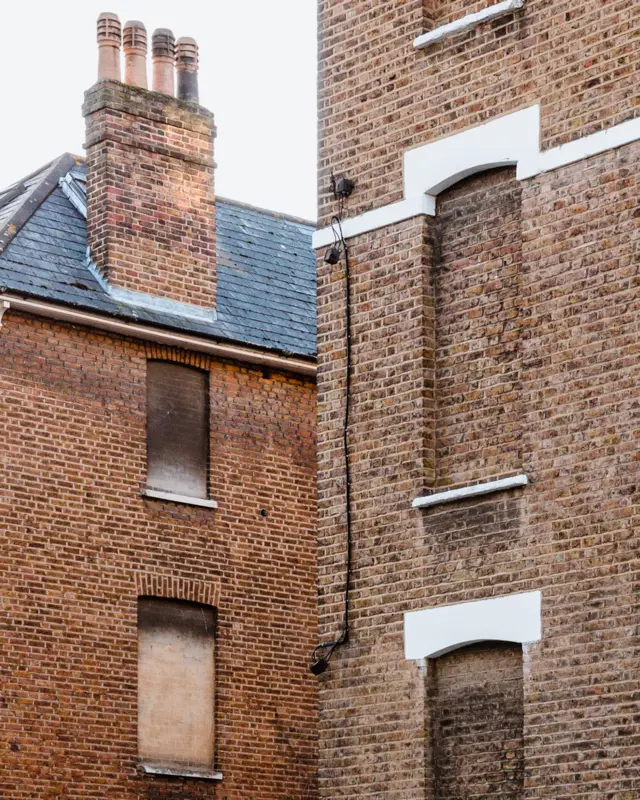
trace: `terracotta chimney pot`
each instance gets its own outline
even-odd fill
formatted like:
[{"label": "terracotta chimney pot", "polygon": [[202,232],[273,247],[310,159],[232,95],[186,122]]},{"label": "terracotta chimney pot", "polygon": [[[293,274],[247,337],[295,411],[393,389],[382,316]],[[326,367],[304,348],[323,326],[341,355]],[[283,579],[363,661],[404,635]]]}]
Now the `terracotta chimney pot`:
[{"label": "terracotta chimney pot", "polygon": [[126,22],[123,33],[123,46],[125,58],[125,84],[146,89],[148,87],[146,58],[147,54],[147,34],[145,26],[142,22],[134,20]]},{"label": "terracotta chimney pot", "polygon": [[175,81],[174,77],[176,48],[174,34],[170,29],[160,28],[154,31],[152,39],[153,74],[153,90],[171,96],[175,96]]},{"label": "terracotta chimney pot", "polygon": [[99,14],[97,25],[97,40],[99,48],[98,77],[99,81],[104,79],[121,81],[121,74],[120,55],[122,36],[121,25],[117,15],[109,12]]},{"label": "terracotta chimney pot", "polygon": [[199,104],[198,73],[199,60],[198,57],[198,46],[194,38],[187,37],[181,37],[177,42],[178,98]]}]

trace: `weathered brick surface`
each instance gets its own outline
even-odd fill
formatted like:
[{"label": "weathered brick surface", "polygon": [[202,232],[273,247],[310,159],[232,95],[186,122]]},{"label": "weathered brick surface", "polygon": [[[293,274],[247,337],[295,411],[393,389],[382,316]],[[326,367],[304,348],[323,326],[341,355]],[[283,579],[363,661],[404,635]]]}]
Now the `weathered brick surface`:
[{"label": "weathered brick surface", "polygon": [[215,306],[215,238],[213,160],[213,115],[202,107],[112,81],[102,81],[86,92],[83,110],[86,120],[88,235],[93,260],[113,285],[124,289],[146,293],[210,309]]},{"label": "weathered brick surface", "polygon": [[[12,800],[48,800],[210,798],[282,800],[315,797],[316,685],[307,667],[316,632],[315,553],[315,388],[311,380],[154,346],[10,312],[4,315],[0,341],[0,415],[3,444],[0,455],[0,586],[2,638],[0,653],[0,797]],[[205,602],[217,606],[216,685],[216,766],[225,773],[222,783],[144,776],[137,768],[137,596],[143,594]],[[209,370],[211,439],[210,492],[220,505],[216,511],[145,499],[146,358],[173,359]]]},{"label": "weathered brick surface", "polygon": [[458,650],[434,660],[430,666],[427,712],[430,739],[431,775],[427,782],[430,797],[447,800],[452,797],[477,798],[496,797],[521,798],[524,775],[523,752],[523,663],[521,646],[503,643],[485,643]]},{"label": "weathered brick surface", "polygon": [[437,487],[483,480],[488,474],[499,478],[519,471],[521,464],[520,448],[521,396],[519,377],[520,284],[522,271],[521,187],[512,169],[489,173],[463,181],[439,197],[437,228],[438,255],[435,261],[436,349],[436,441]]},{"label": "weathered brick surface", "polygon": [[[640,143],[635,143],[516,185],[511,172],[496,172],[465,181],[439,198],[439,217],[408,221],[351,239],[353,352],[352,463],[354,560],[350,641],[333,656],[330,669],[320,680],[320,795],[325,798],[423,799],[430,796],[429,685],[423,669],[403,657],[403,614],[407,611],[533,590],[542,591],[543,640],[524,649],[522,675],[524,800],[573,798],[632,800],[640,793],[638,686],[640,655],[638,596],[640,589],[638,478],[639,221]],[[319,563],[321,636],[340,630],[345,557],[344,474],[340,437],[344,394],[344,269],[319,263]],[[411,509],[411,500],[428,488],[463,484],[523,471],[532,480],[528,488],[424,511]],[[470,406],[468,381],[474,376],[487,381],[482,404]],[[353,145],[364,173],[371,166],[370,151]],[[463,796],[440,787],[440,798]],[[444,439],[467,446],[457,453]],[[506,400],[494,403],[493,385]],[[480,709],[478,724],[488,724]]]},{"label": "weathered brick surface", "polygon": [[358,191],[349,201],[349,209],[355,214],[402,198],[402,155],[405,150],[539,102],[542,114],[542,147],[546,149],[592,133],[640,114],[638,91],[640,66],[640,5],[634,0],[527,0],[525,9],[419,52],[413,49],[414,38],[429,29],[490,5],[484,0],[441,2],[434,0],[320,0],[319,155],[320,216],[326,221],[331,212],[330,172],[350,174],[358,183]]}]

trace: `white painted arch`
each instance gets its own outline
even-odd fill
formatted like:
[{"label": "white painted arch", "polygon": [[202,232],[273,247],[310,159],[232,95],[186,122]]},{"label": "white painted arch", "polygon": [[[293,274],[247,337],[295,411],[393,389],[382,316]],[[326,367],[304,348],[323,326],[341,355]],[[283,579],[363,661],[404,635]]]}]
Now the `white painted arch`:
[{"label": "white painted arch", "polygon": [[540,107],[536,105],[490,121],[481,125],[407,151],[404,156],[404,198],[426,194],[434,197],[461,180],[474,174],[496,167],[516,166],[521,173],[520,164],[530,165],[536,161],[540,153]]},{"label": "white painted arch", "polygon": [[408,660],[419,660],[436,657],[468,645],[484,641],[500,641],[524,644],[539,641],[542,635],[541,618],[541,592],[535,591],[439,607],[404,613],[405,655]]},{"label": "white painted arch", "polygon": [[[342,228],[345,238],[350,238],[420,216],[434,216],[436,212],[436,196],[465,177],[496,167],[515,166],[517,180],[525,180],[628,144],[640,140],[640,116],[596,133],[546,151],[540,150],[540,105],[534,105],[494,119],[483,124],[409,150],[404,155],[404,199],[343,221]],[[317,249],[331,245],[334,240],[333,230],[329,227],[317,231],[313,237],[313,247]]]}]

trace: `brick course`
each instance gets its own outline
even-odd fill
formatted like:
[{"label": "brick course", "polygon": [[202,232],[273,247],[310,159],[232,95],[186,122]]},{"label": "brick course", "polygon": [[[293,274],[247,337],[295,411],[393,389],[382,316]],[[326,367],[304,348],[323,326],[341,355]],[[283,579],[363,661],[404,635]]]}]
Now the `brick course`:
[{"label": "brick course", "polygon": [[[315,387],[312,380],[144,343],[9,311],[0,333],[0,416],[2,420],[0,565],[2,609],[0,729],[0,797],[10,800],[106,800],[163,800],[167,798],[315,798],[316,685],[306,666],[315,640]],[[137,598],[141,593],[211,603],[217,607],[216,722],[216,766],[225,773],[222,783],[146,776],[137,769]],[[145,499],[146,358],[167,358],[209,370],[211,441],[210,492],[220,505],[216,511]]]}]

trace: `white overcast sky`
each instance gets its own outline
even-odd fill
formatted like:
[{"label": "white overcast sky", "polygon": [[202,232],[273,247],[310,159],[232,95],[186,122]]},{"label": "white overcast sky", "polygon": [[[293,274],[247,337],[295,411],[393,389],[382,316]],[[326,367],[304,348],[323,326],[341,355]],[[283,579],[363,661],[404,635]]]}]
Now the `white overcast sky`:
[{"label": "white overcast sky", "polygon": [[2,87],[0,106],[0,189],[11,184],[65,151],[83,154],[84,124],[80,109],[84,90],[94,83],[97,69],[96,20],[100,11],[115,11],[123,24],[131,18],[144,21],[150,37],[156,27],[170,27],[177,36],[194,36],[200,45],[200,102],[214,112],[218,131],[216,143],[216,192],[220,195],[310,219],[316,215],[316,0],[98,0],[24,0],[10,3],[1,0],[0,78]]}]

